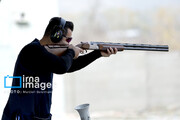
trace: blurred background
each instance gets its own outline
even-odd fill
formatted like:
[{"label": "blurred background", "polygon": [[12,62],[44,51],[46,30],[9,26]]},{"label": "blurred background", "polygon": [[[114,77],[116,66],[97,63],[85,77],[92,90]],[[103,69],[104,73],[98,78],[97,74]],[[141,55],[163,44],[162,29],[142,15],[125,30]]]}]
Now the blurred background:
[{"label": "blurred background", "polygon": [[8,75],[12,76],[15,62],[18,54],[22,47],[30,42],[35,38],[41,39],[43,35],[50,18],[56,16],[60,16],[67,20],[73,21],[75,25],[75,29],[73,33],[73,39],[72,43],[75,45],[82,41],[98,41],[107,42],[130,43],[135,43],[169,45],[171,51],[167,52],[154,52],[132,51],[124,51],[112,56],[108,58],[100,58],[85,68],[79,71],[62,75],[55,75],[53,83],[53,97],[51,113],[53,114],[53,120],[59,120],[63,119],[70,120],[80,120],[79,116],[73,107],[85,103],[90,103],[90,115],[92,120],[180,120],[180,31],[180,0],[153,0],[149,1],[141,0],[0,0],[0,54],[1,58],[0,67],[0,116],[1,116],[9,95],[10,89],[4,87],[4,76]]}]

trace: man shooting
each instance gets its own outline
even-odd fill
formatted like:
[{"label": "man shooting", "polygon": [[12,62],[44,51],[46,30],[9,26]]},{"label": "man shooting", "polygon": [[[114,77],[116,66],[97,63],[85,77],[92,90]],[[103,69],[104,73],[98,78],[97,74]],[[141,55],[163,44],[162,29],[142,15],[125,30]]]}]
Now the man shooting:
[{"label": "man shooting", "polygon": [[[51,112],[50,114],[52,91],[52,86],[49,85],[49,83],[52,84],[53,77],[53,73],[58,74],[62,74],[76,71],[81,69],[85,67],[101,56],[108,57],[112,54],[117,54],[117,48],[109,48],[105,51],[96,50],[88,54],[81,56],[78,55],[84,51],[80,48],[71,44],[70,43],[72,39],[72,34],[74,27],[73,23],[69,21],[65,21],[63,18],[53,17],[49,22],[45,31],[44,35],[41,40],[36,39],[31,42],[24,47],[20,52],[17,59],[14,70],[14,76],[22,76],[26,78],[31,78],[33,79],[34,86],[32,89],[29,83],[29,88],[12,88],[12,90],[19,90],[19,93],[10,93],[8,101],[4,109],[2,120],[51,120]],[[47,83],[47,86],[45,90],[38,87],[38,83]],[[67,46],[63,48],[55,48],[49,47],[57,44]],[[12,86],[17,86],[20,84],[17,80],[13,79]],[[39,91],[44,91],[40,94],[36,93]],[[28,93],[28,91],[35,91],[32,93]],[[31,79],[27,82],[32,82]],[[22,84],[27,84],[26,82]]]}]

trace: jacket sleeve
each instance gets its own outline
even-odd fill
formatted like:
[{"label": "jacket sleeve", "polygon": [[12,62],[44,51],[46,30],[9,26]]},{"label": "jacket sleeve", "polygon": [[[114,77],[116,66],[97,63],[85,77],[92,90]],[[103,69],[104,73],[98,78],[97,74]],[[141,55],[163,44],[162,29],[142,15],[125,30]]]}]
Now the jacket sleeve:
[{"label": "jacket sleeve", "polygon": [[50,53],[44,48],[40,46],[34,45],[28,45],[24,47],[20,53],[19,58],[20,56],[20,60],[23,66],[32,71],[40,73],[43,72],[52,72],[58,74],[62,74],[67,72],[70,68],[72,64],[74,55],[75,55],[74,51],[72,49],[68,49],[63,56],[60,57],[52,54]]},{"label": "jacket sleeve", "polygon": [[73,72],[81,69],[85,67],[91,63],[98,58],[102,56],[101,55],[100,51],[96,50],[88,54],[81,56],[74,60],[73,61],[72,65],[68,71],[66,72]]}]

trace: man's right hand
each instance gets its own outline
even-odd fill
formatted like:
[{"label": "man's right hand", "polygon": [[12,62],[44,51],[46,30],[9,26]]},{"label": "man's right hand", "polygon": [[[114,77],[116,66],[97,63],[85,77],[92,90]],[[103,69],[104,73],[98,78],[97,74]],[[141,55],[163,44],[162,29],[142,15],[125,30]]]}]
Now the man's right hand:
[{"label": "man's right hand", "polygon": [[84,53],[84,50],[71,44],[70,44],[68,48],[71,49],[73,49],[75,53],[74,59],[77,59],[79,55],[79,53]]}]

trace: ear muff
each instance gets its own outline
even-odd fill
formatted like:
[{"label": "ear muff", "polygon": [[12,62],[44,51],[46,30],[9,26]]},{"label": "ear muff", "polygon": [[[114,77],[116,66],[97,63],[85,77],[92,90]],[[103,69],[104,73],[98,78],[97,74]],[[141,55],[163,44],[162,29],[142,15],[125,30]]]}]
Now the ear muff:
[{"label": "ear muff", "polygon": [[64,29],[66,22],[63,18],[60,18],[60,24],[59,25],[55,25],[51,33],[51,37],[50,35],[51,40],[53,43],[57,43],[61,41],[63,37],[63,36],[65,33],[65,27]]}]

